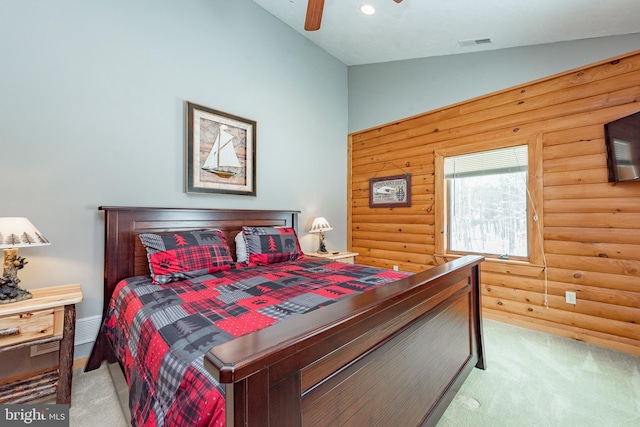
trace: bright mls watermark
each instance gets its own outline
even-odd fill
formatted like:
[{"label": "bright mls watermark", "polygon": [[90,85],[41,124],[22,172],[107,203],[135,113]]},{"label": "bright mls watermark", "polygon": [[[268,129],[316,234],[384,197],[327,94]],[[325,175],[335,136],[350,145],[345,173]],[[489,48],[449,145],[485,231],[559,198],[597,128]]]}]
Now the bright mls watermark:
[{"label": "bright mls watermark", "polygon": [[69,405],[61,404],[5,404],[0,406],[0,426],[24,426],[69,427]]}]

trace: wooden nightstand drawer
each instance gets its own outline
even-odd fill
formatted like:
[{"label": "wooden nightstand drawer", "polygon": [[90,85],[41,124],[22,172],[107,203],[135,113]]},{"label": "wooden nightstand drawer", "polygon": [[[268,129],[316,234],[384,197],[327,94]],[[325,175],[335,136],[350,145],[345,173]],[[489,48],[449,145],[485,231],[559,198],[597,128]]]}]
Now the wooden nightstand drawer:
[{"label": "wooden nightstand drawer", "polygon": [[43,310],[5,316],[0,317],[0,347],[3,347],[33,340],[50,337],[54,336],[54,309]]}]

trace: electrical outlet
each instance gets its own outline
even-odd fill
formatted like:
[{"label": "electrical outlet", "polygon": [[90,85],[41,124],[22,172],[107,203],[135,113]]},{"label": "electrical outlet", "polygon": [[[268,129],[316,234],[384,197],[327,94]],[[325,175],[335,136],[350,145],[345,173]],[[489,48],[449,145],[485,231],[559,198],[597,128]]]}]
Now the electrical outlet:
[{"label": "electrical outlet", "polygon": [[398,266],[396,265],[394,265],[393,268],[394,271],[398,271]]},{"label": "electrical outlet", "polygon": [[576,292],[568,291],[565,292],[566,303],[575,305],[576,303]]}]

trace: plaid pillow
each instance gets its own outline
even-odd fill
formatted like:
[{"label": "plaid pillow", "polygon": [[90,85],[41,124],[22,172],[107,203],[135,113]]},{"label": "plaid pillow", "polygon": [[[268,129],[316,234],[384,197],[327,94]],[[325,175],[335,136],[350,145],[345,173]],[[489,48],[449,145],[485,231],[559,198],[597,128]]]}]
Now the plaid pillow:
[{"label": "plaid pillow", "polygon": [[289,227],[248,227],[244,226],[242,231],[246,241],[248,260],[248,265],[265,265],[282,262],[295,260],[304,256],[294,229]]},{"label": "plaid pillow", "polygon": [[183,231],[159,235],[147,233],[138,235],[147,252],[150,272],[154,283],[164,284],[174,281],[192,278],[218,271],[230,269],[233,263],[225,236],[221,230]]}]

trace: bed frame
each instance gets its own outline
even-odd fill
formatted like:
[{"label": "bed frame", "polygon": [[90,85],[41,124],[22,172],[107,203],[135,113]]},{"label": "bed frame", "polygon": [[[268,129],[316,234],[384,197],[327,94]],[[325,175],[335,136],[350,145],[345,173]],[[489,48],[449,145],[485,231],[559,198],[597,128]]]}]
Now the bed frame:
[{"label": "bed frame", "polygon": [[[205,367],[225,387],[227,426],[435,425],[474,366],[485,370],[483,346],[480,292],[480,256],[466,256],[295,318],[244,336],[213,348],[205,355]],[[226,232],[229,245],[235,253],[234,238],[243,225],[260,226],[297,226],[297,211],[188,209],[125,207],[100,207],[105,213],[105,250],[104,315],[116,284],[123,278],[148,273],[146,254],[137,237],[139,233],[210,228],[218,228]],[[98,368],[104,360],[114,363],[116,359],[106,336],[100,331],[86,367],[86,372]]]}]

